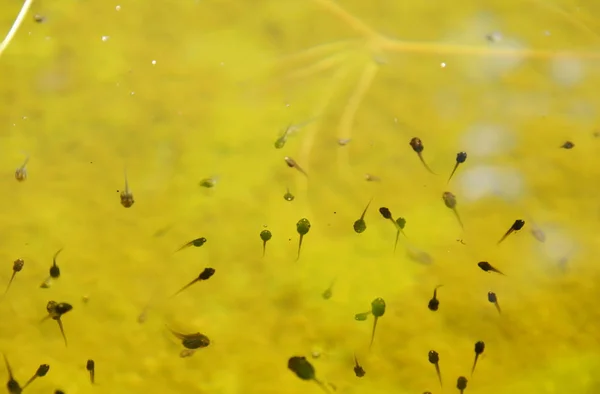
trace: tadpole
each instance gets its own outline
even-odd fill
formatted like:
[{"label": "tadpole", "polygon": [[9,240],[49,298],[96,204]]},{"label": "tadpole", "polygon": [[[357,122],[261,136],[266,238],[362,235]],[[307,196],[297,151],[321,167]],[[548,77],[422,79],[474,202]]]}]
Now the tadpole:
[{"label": "tadpole", "polygon": [[196,247],[200,247],[204,245],[207,241],[208,240],[204,237],[200,237],[188,242],[175,251],[177,252],[181,250],[192,246]]},{"label": "tadpole", "polygon": [[46,307],[48,314],[42,321],[44,321],[50,318],[56,321],[59,327],[66,346],[68,345],[67,340],[61,318],[65,314],[73,309],[72,305],[64,302],[58,303],[54,301],[49,301]]},{"label": "tadpole", "polygon": [[336,279],[333,279],[330,284],[328,288],[324,291],[323,290],[322,297],[323,299],[327,300],[331,298],[333,293],[333,288],[336,281]]},{"label": "tadpole", "polygon": [[303,240],[304,236],[308,233],[311,227],[311,225],[308,219],[304,218],[303,218],[298,221],[296,225],[298,234],[299,234],[299,243],[298,248],[297,261],[300,257],[300,254]]},{"label": "tadpole", "polygon": [[364,376],[366,373],[362,366],[359,363],[357,359],[356,354],[354,354],[355,365],[353,369],[356,377],[360,377],[358,378],[364,377]]},{"label": "tadpole", "polygon": [[26,166],[27,165],[29,160],[29,156],[27,156],[24,161],[22,165],[15,170],[15,178],[18,182],[22,182],[26,180],[28,175],[27,171]]},{"label": "tadpole", "polygon": [[468,381],[466,377],[462,376],[460,376],[457,380],[457,386],[456,386],[460,393],[460,394],[464,394],[464,390],[466,389]]},{"label": "tadpole", "polygon": [[290,191],[288,187],[286,190],[286,192],[283,197],[286,201],[290,202],[294,200],[295,198],[295,197]]},{"label": "tadpole", "polygon": [[512,225],[509,229],[498,242],[498,245],[504,241],[511,233],[516,232],[522,229],[525,223],[525,221],[520,219],[517,219]]},{"label": "tadpole", "polygon": [[35,373],[26,383],[22,388],[22,390],[23,390],[35,380],[38,378],[44,377],[48,372],[50,368],[51,367],[47,364],[41,364],[37,369]]},{"label": "tadpole", "polygon": [[428,309],[432,311],[437,311],[439,307],[439,301],[437,297],[437,290],[444,285],[438,285],[438,286],[434,288],[433,295],[433,297],[429,300],[428,305]]},{"label": "tadpole", "polygon": [[89,373],[90,380],[91,384],[95,384],[95,361],[91,359],[88,359],[86,363],[86,369]]},{"label": "tadpole", "polygon": [[490,272],[494,272],[502,275],[506,275],[494,267],[488,262],[487,261],[483,261],[478,263],[479,269],[480,267],[483,271]]},{"label": "tadpole", "polygon": [[485,343],[482,341],[477,341],[475,344],[474,348],[475,354],[474,362],[472,367],[471,376],[473,375],[479,356],[484,353],[485,347]]},{"label": "tadpole", "polygon": [[439,354],[435,350],[431,350],[428,354],[428,358],[429,362],[435,366],[437,376],[441,387],[443,386],[442,383],[442,379],[439,364]]},{"label": "tadpole", "polygon": [[420,138],[416,137],[415,137],[411,139],[409,144],[412,148],[417,154],[421,162],[427,170],[429,172],[432,174],[436,175],[430,168],[426,163],[423,157],[422,153],[424,149],[424,146]]},{"label": "tadpole", "polygon": [[395,220],[397,231],[395,240],[394,251],[395,252],[397,248],[397,246],[399,239],[400,233],[402,233],[406,238],[406,234],[403,232],[403,228],[404,230],[406,224],[406,220],[404,218],[400,217]]},{"label": "tadpole", "polygon": [[3,354],[4,359],[6,367],[8,372],[9,378],[7,383],[6,386],[8,390],[9,394],[20,394],[22,393],[22,389],[20,385],[14,378],[14,376],[11,367],[5,354]]},{"label": "tadpole", "polygon": [[398,220],[394,220],[394,219],[390,210],[386,207],[380,207],[379,210],[380,214],[382,215],[384,219],[390,220],[393,224],[397,231],[395,243],[394,251],[396,250],[397,242],[401,231],[404,235],[403,231],[404,225],[405,227],[406,221],[402,218],[398,218]]},{"label": "tadpole", "polygon": [[190,334],[184,334],[173,330],[167,326],[169,330],[174,336],[181,340],[182,345],[187,349],[193,350],[197,349],[204,348],[210,345],[210,339],[205,335],[198,332]]},{"label": "tadpole", "polygon": [[128,178],[125,170],[124,176],[125,182],[124,186],[124,190],[121,191],[120,196],[120,201],[122,206],[126,208],[130,208],[134,203],[134,198],[129,188],[128,182]]},{"label": "tadpole", "polygon": [[300,172],[307,177],[308,177],[308,174],[297,164],[295,160],[290,157],[286,156],[284,159],[289,168],[294,168]]},{"label": "tadpole", "polygon": [[13,262],[13,266],[12,268],[13,272],[8,284],[4,293],[5,294],[7,293],[17,273],[21,271],[23,269],[24,265],[24,260],[20,259],[18,259]]},{"label": "tadpole", "polygon": [[53,261],[51,266],[49,270],[49,277],[39,286],[42,288],[48,288],[50,285],[53,279],[55,280],[59,278],[61,274],[60,268],[57,264],[57,258],[63,249],[64,248],[62,248],[57,251],[53,257]]},{"label": "tadpole", "polygon": [[449,177],[448,182],[449,183],[456,171],[460,164],[464,163],[466,161],[467,157],[467,153],[463,151],[464,152],[461,152],[457,153],[456,158],[456,162],[454,167]]},{"label": "tadpole", "polygon": [[500,315],[501,313],[501,309],[498,302],[497,297],[495,293],[490,291],[489,293],[488,291],[488,301],[493,304],[497,310]]},{"label": "tadpole", "polygon": [[266,250],[266,245],[268,241],[272,238],[272,233],[268,230],[264,229],[266,230],[262,230],[260,234],[260,237],[263,242],[263,257],[265,256]]},{"label": "tadpole", "polygon": [[367,227],[364,218],[369,207],[372,201],[372,197],[371,199],[366,206],[359,219],[357,219],[354,223],[353,227],[355,232],[357,233],[361,233],[365,231]]},{"label": "tadpole", "polygon": [[173,297],[177,295],[191,286],[196,283],[202,281],[210,279],[214,274],[215,273],[215,269],[211,268],[205,268],[198,276],[198,277],[193,280],[189,283],[181,288],[180,290],[173,294],[172,298]]},{"label": "tadpole", "polygon": [[569,141],[565,141],[560,147],[560,148],[567,149],[567,150],[571,149],[575,146],[573,142]]},{"label": "tadpole", "polygon": [[373,325],[371,339],[369,349],[372,346],[374,339],[378,319],[384,315],[386,310],[386,305],[385,301],[381,298],[377,298],[371,302],[371,312],[374,317],[374,323]]},{"label": "tadpole", "polygon": [[326,385],[316,377],[316,372],[314,366],[303,356],[294,356],[288,359],[288,369],[290,370],[299,378],[306,381],[312,381],[316,383],[327,393],[330,393]]},{"label": "tadpole", "polygon": [[457,204],[456,197],[453,193],[449,192],[444,192],[442,197],[446,207],[452,210],[455,216],[461,227],[462,228],[464,229],[464,226],[456,208]]}]

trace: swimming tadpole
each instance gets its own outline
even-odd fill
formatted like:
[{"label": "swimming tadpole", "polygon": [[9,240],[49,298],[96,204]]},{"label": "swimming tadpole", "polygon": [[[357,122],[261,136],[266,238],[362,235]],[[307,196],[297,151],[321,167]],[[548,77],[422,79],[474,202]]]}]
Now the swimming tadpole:
[{"label": "swimming tadpole", "polygon": [[367,227],[364,219],[367,211],[372,201],[372,199],[371,199],[366,206],[361,215],[360,218],[355,221],[353,227],[355,232],[357,233],[361,233],[365,231]]},{"label": "swimming tadpole", "polygon": [[423,158],[423,154],[424,146],[420,138],[416,137],[412,138],[409,144],[412,148],[415,153],[417,154],[419,159],[428,172],[432,174],[436,175],[427,164]]},{"label": "swimming tadpole", "polygon": [[308,233],[311,227],[311,224],[308,219],[304,218],[302,218],[297,222],[296,226],[297,232],[299,235],[299,242],[298,246],[297,261],[300,257],[300,254],[304,236]]},{"label": "swimming tadpole", "polygon": [[320,380],[316,376],[316,372],[314,367],[306,358],[302,356],[293,356],[288,359],[288,369],[291,371],[299,378],[306,381],[312,381],[319,385],[326,393],[330,392],[326,385]]},{"label": "swimming tadpole", "polygon": [[260,232],[260,237],[263,243],[263,257],[265,256],[266,250],[266,245],[268,241],[272,238],[272,233],[268,230],[265,229]]}]

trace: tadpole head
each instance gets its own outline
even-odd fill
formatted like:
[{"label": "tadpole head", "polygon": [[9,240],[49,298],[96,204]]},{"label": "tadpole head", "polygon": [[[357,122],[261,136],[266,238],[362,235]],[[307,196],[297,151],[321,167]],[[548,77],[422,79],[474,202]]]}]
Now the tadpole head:
[{"label": "tadpole head", "polygon": [[36,372],[36,376],[39,377],[44,377],[48,372],[50,368],[51,367],[47,364],[41,364],[38,368]]},{"label": "tadpole head", "polygon": [[447,208],[451,209],[455,209],[457,204],[456,197],[453,193],[449,192],[444,192],[442,196],[444,202]]},{"label": "tadpole head", "polygon": [[488,291],[488,301],[491,303],[496,303],[497,301],[497,297],[495,293],[490,291],[489,293]]},{"label": "tadpole head", "polygon": [[488,271],[493,268],[489,262],[485,261],[482,261],[478,263],[478,265],[482,270],[487,271]]},{"label": "tadpole head", "polygon": [[482,341],[478,341],[475,343],[474,350],[477,355],[478,355],[483,353],[485,349],[485,343]]},{"label": "tadpole head", "polygon": [[392,217],[392,215],[389,209],[385,207],[380,207],[379,210],[380,214],[386,219],[391,219]]},{"label": "tadpole head", "polygon": [[432,298],[428,303],[428,309],[432,311],[437,311],[439,307],[439,302],[436,298]]},{"label": "tadpole head", "polygon": [[92,372],[90,371],[94,371],[95,367],[95,363],[94,360],[90,359],[86,361],[86,370]]},{"label": "tadpole head", "polygon": [[366,223],[364,219],[359,219],[355,221],[353,227],[355,232],[357,233],[361,233],[365,231],[366,229]]},{"label": "tadpole head", "polygon": [[200,274],[198,278],[201,280],[207,280],[211,278],[214,274],[215,273],[215,269],[213,268],[205,268]]},{"label": "tadpole head", "polygon": [[380,317],[384,315],[386,310],[386,305],[385,301],[381,298],[377,298],[372,301],[371,306],[371,312],[376,318]]},{"label": "tadpole head", "polygon": [[269,241],[272,237],[272,233],[268,230],[263,230],[262,232],[261,230],[260,236],[261,240],[265,242]]},{"label": "tadpole head", "polygon": [[293,194],[291,194],[288,190],[284,195],[283,197],[286,201],[290,202],[294,200],[294,198],[295,198]]},{"label": "tadpole head", "polygon": [[568,141],[564,142],[561,146],[561,148],[566,149],[572,149],[574,147],[574,143],[571,142],[571,141]]},{"label": "tadpole head", "polygon": [[195,247],[200,247],[204,245],[207,241],[208,240],[204,237],[200,237],[192,241],[192,245]]},{"label": "tadpole head", "polygon": [[202,334],[199,333],[185,336],[182,340],[182,344],[185,348],[193,350],[196,349],[204,348],[210,345],[210,339],[206,336]]},{"label": "tadpole head", "polygon": [[18,259],[13,262],[13,271],[15,272],[19,272],[23,269],[24,265],[24,260],[20,259]]},{"label": "tadpole head", "polygon": [[464,152],[458,152],[456,156],[456,162],[459,164],[461,164],[465,162],[467,158],[467,153],[463,151]]},{"label": "tadpole head", "polygon": [[61,302],[61,303],[56,304],[55,309],[54,308],[56,314],[60,316],[61,316],[70,311],[74,308],[73,307],[71,304],[65,302]]},{"label": "tadpole head", "polygon": [[431,364],[435,364],[434,365],[439,363],[439,355],[435,350],[431,350],[428,354],[428,360]]},{"label": "tadpole head", "polygon": [[420,154],[424,149],[424,147],[420,138],[416,137],[415,137],[411,139],[409,144],[416,153]]},{"label": "tadpole head", "polygon": [[522,229],[525,223],[525,221],[520,219],[516,219],[511,228],[513,231],[517,231]]},{"label": "tadpole head", "polygon": [[301,356],[295,356],[288,359],[288,368],[294,373],[302,380],[314,380],[316,376],[315,368],[313,366],[305,357]]},{"label": "tadpole head", "polygon": [[308,219],[304,218],[301,218],[297,223],[297,232],[302,236],[306,235],[309,231],[311,227],[311,225]]},{"label": "tadpole head", "polygon": [[396,218],[396,223],[400,229],[404,229],[406,224],[406,220],[404,218],[400,217],[397,220]]},{"label": "tadpole head", "polygon": [[462,376],[460,376],[457,380],[457,386],[456,386],[458,390],[462,390],[461,391],[466,389],[468,381],[466,377]]}]

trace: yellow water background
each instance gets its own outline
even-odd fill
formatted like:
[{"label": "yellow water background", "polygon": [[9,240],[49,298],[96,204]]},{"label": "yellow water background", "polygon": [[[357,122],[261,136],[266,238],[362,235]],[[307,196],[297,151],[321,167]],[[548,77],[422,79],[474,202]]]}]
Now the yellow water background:
[{"label": "yellow water background", "polygon": [[[23,384],[42,362],[51,365],[50,373],[26,389],[31,394],[63,389],[67,394],[98,393],[299,394],[323,392],[316,384],[298,379],[286,368],[289,356],[308,356],[320,379],[334,384],[339,394],[456,393],[457,376],[469,377],[468,394],[547,393],[592,394],[600,390],[600,359],[598,295],[599,142],[597,138],[600,72],[600,6],[588,1],[498,0],[423,1],[299,0],[269,1],[39,1],[0,60],[0,191],[0,283],[9,283],[13,260],[23,258],[25,265],[0,303],[0,350],[8,357],[16,378]],[[165,326],[184,332],[200,332],[211,338],[211,346],[181,359],[181,345]],[[41,322],[48,300],[71,303],[74,309],[62,318],[69,344],[66,349],[54,320]],[[375,297],[386,299],[387,313],[379,320],[373,346],[369,351],[372,321],[354,321],[354,314],[368,310]],[[383,205],[408,222],[397,251],[393,251],[395,228],[376,211]],[[1,0],[0,31],[8,31],[21,5],[18,1]],[[59,248],[62,276],[48,289],[39,289]],[[206,267],[214,267],[216,275],[174,297],[169,297]],[[305,216],[312,224],[297,262],[296,222]],[[136,202],[129,210],[121,207],[118,192],[124,185],[124,168]],[[455,193],[464,231],[440,198],[445,190]],[[425,161],[438,175],[428,173],[408,144],[412,136],[423,139]],[[273,142],[288,125],[306,122],[279,151]],[[442,392],[426,353],[437,350],[445,386]],[[372,197],[364,233],[356,234],[351,227]],[[471,378],[474,342],[484,340],[487,348]],[[520,217],[526,226],[497,246],[499,237]],[[13,173],[28,155],[28,180],[18,184]],[[447,184],[457,151],[470,154]],[[203,247],[173,251],[200,235],[208,239]],[[97,385],[90,385],[84,362],[95,359]],[[273,233],[263,259],[259,232],[266,227]],[[476,264],[487,260],[507,276],[484,273]],[[427,303],[438,284],[439,311],[428,311]],[[367,372],[361,380],[353,375],[354,354]],[[308,177],[285,165],[284,156],[293,157]],[[497,292],[502,315],[487,300],[487,291]],[[215,188],[199,187],[201,178],[215,177]],[[544,244],[530,234],[535,227],[546,233]],[[576,145],[571,151],[558,148],[568,139]],[[331,300],[320,295],[334,281]],[[282,198],[288,188],[295,198],[291,203]],[[367,183],[367,172],[381,180]],[[36,24],[35,13],[46,19]],[[342,147],[337,139],[351,139]]]}]

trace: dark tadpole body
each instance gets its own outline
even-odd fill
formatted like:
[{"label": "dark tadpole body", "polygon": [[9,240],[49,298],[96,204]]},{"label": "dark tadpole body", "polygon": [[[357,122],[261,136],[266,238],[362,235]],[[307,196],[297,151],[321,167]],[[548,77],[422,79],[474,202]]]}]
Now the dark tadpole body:
[{"label": "dark tadpole body", "polygon": [[47,364],[41,364],[38,368],[35,373],[27,382],[22,388],[23,390],[35,380],[38,378],[44,377],[49,372],[50,366]]},{"label": "dark tadpole body", "polygon": [[396,249],[400,233],[404,234],[406,236],[403,231],[403,229],[406,224],[406,220],[403,218],[398,218],[398,220],[394,220],[393,216],[390,210],[386,207],[382,207],[378,209],[380,213],[384,219],[390,220],[396,229],[397,232],[396,235],[394,250],[395,251]]},{"label": "dark tadpole body", "polygon": [[362,366],[360,365],[356,356],[356,354],[354,355],[355,365],[353,369],[356,377],[360,378],[365,376],[366,373]]},{"label": "dark tadpole body", "polygon": [[440,384],[440,387],[442,387],[442,380],[439,363],[439,354],[435,350],[431,350],[428,354],[428,361],[435,366],[436,373]]},{"label": "dark tadpole body", "polygon": [[207,280],[211,278],[214,274],[215,273],[215,269],[211,268],[205,268],[198,276],[198,277],[191,281],[191,282],[184,286],[171,297],[173,297],[177,295],[188,288],[194,284],[198,282]]},{"label": "dark tadpole body", "polygon": [[486,272],[494,272],[502,275],[506,275],[494,267],[488,262],[484,261],[478,263],[479,268]]},{"label": "dark tadpole body", "polygon": [[525,220],[517,219],[512,225],[509,229],[502,237],[498,242],[498,245],[504,241],[509,235],[522,229],[525,224]]},{"label": "dark tadpole body", "polygon": [[129,188],[128,181],[127,173],[125,171],[124,177],[125,181],[124,188],[125,189],[120,192],[120,202],[122,206],[126,208],[130,208],[134,203],[134,198]]},{"label": "dark tadpole body", "polygon": [[24,265],[24,260],[20,259],[18,259],[13,262],[12,272],[13,270],[11,277],[4,293],[5,294],[7,293],[17,273],[21,271],[23,269]]},{"label": "dark tadpole body", "polygon": [[204,237],[200,237],[186,243],[176,250],[176,252],[181,251],[181,250],[192,246],[196,247],[200,247],[204,245],[207,241],[208,240]]},{"label": "dark tadpole body", "polygon": [[439,307],[439,301],[437,297],[437,290],[444,285],[439,285],[434,289],[433,293],[433,297],[429,300],[428,305],[428,309],[432,311],[437,311]]},{"label": "dark tadpole body", "polygon": [[91,384],[95,384],[95,361],[91,359],[88,359],[86,363],[86,369],[89,373],[90,380]]},{"label": "dark tadpole body", "polygon": [[458,152],[456,156],[456,162],[454,167],[449,177],[448,182],[449,183],[459,166],[461,164],[465,162],[467,158],[467,153],[465,152]]},{"label": "dark tadpole body", "polygon": [[260,234],[260,237],[263,242],[263,257],[265,256],[266,252],[266,245],[268,241],[272,238],[272,233],[268,230],[264,229],[266,230],[262,230]]},{"label": "dark tadpole body", "polygon": [[464,390],[466,390],[467,385],[468,381],[466,377],[462,376],[460,376],[457,380],[457,384],[456,386],[460,393],[460,394],[464,394]]},{"label": "dark tadpole body", "polygon": [[409,143],[409,144],[412,148],[417,154],[419,159],[428,172],[432,174],[436,175],[427,164],[424,159],[422,153],[424,149],[424,146],[420,138],[416,137],[413,137]]},{"label": "dark tadpole body", "polygon": [[4,359],[5,363],[8,373],[8,380],[6,386],[9,394],[20,394],[22,393],[22,389],[20,385],[15,379],[10,365],[6,356],[6,355],[3,354]]},{"label": "dark tadpole body", "polygon": [[462,229],[463,228],[464,230],[464,226],[462,221],[459,215],[456,206],[457,208],[457,202],[456,197],[453,193],[449,192],[444,192],[442,196],[445,206],[453,211],[454,214]]},{"label": "dark tadpole body", "polygon": [[328,288],[326,290],[325,289],[321,295],[323,299],[327,300],[331,298],[333,294],[333,288],[335,284],[336,280],[337,279],[333,279],[330,284]]},{"label": "dark tadpole body", "polygon": [[355,232],[357,233],[361,233],[365,231],[367,227],[364,219],[367,211],[372,201],[372,199],[371,199],[366,206],[361,215],[360,218],[355,221],[353,227]]},{"label": "dark tadpole body", "polygon": [[28,163],[30,157],[26,157],[22,165],[15,170],[15,178],[18,182],[22,182],[26,180],[28,176],[27,168],[26,167]]},{"label": "dark tadpole body", "polygon": [[569,150],[575,147],[574,143],[570,141],[566,141],[559,147],[561,148]]},{"label": "dark tadpole body", "polygon": [[488,291],[488,301],[494,305],[499,314],[501,314],[501,309],[498,302],[497,297],[495,293],[490,291],[489,293]]},{"label": "dark tadpole body", "polygon": [[316,372],[314,367],[305,357],[301,356],[295,356],[288,359],[288,369],[291,371],[299,378],[306,381],[312,381],[318,384],[325,392],[330,393],[326,385],[316,377]]},{"label": "dark tadpole body", "polygon": [[300,257],[300,254],[304,236],[310,231],[311,225],[308,219],[304,218],[303,218],[298,221],[296,225],[297,229],[297,233],[299,234],[299,242],[298,246],[297,261]]},{"label": "dark tadpole body", "polygon": [[475,343],[474,349],[475,355],[474,362],[472,367],[471,376],[472,376],[474,372],[479,358],[483,353],[485,349],[485,344],[483,341],[479,341]]},{"label": "dark tadpole body", "polygon": [[71,311],[73,308],[71,304],[64,302],[58,303],[54,301],[49,301],[46,307],[48,314],[42,321],[44,321],[50,318],[56,321],[59,327],[62,336],[66,347],[68,344],[61,318],[65,314]]},{"label": "dark tadpole body", "polygon": [[374,317],[374,321],[370,343],[369,348],[371,348],[374,341],[374,338],[378,321],[378,319],[382,317],[385,313],[386,309],[386,305],[385,301],[381,298],[377,298],[371,302],[371,313]]},{"label": "dark tadpole body", "polygon": [[193,350],[197,349],[204,348],[210,345],[210,339],[205,335],[198,332],[190,334],[184,334],[173,330],[167,326],[169,330],[173,335],[182,341],[182,345],[187,349]]}]

